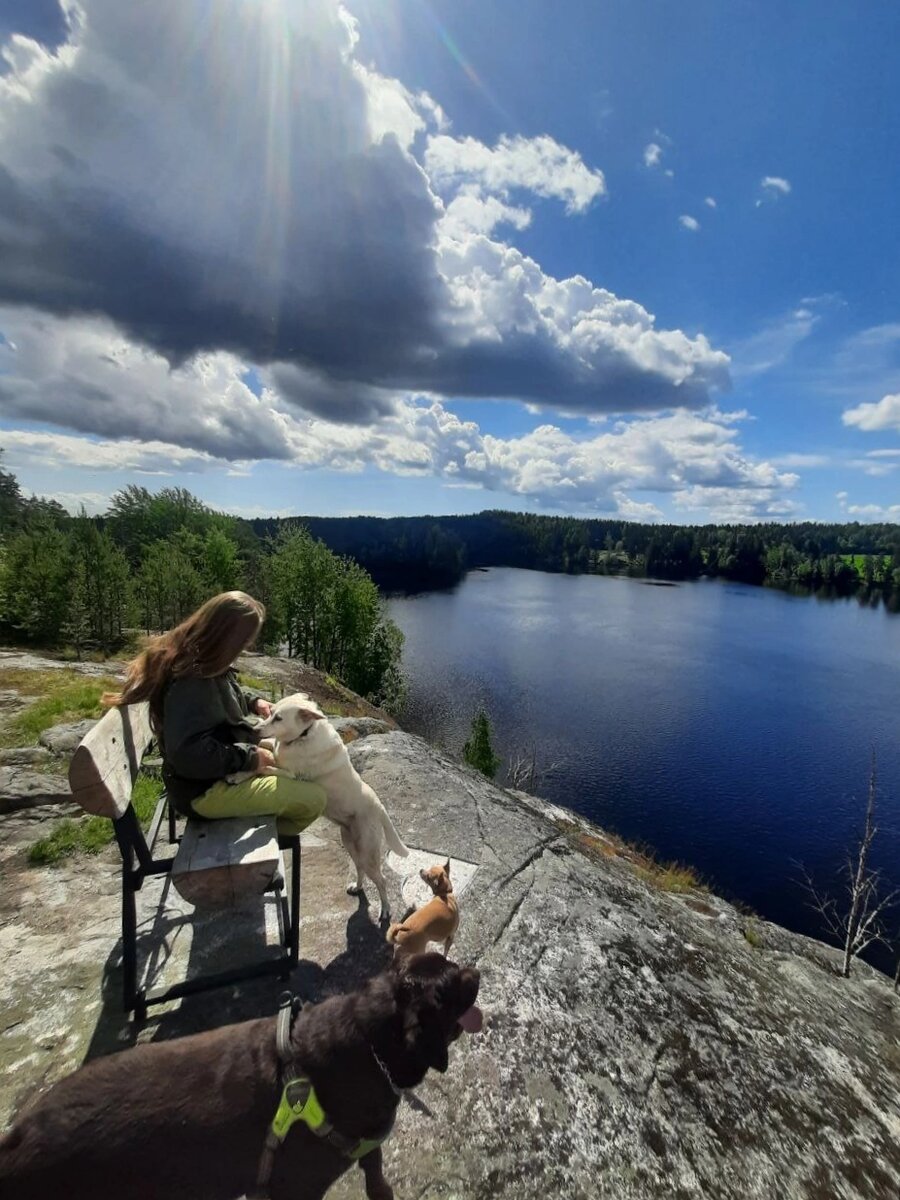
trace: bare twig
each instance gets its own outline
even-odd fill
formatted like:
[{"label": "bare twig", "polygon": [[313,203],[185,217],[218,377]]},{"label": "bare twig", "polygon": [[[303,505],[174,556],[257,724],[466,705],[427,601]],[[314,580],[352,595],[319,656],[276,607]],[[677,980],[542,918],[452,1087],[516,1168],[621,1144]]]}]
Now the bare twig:
[{"label": "bare twig", "polygon": [[517,750],[511,758],[507,766],[507,784],[514,789],[534,794],[537,788],[544,783],[561,768],[562,762],[556,761],[539,767],[536,746],[533,742],[531,747]]},{"label": "bare twig", "polygon": [[[876,755],[873,747],[863,834],[855,854],[849,857],[844,870],[847,883],[847,908],[841,908],[832,896],[818,891],[808,873],[802,869],[804,886],[810,897],[810,906],[819,913],[824,925],[843,948],[842,975],[847,978],[850,974],[852,961],[873,943],[889,944],[884,915],[900,901],[900,888],[883,895],[879,894],[882,880],[880,872],[869,868],[869,855],[878,828],[875,822],[877,787]],[[895,987],[900,979],[899,962]]]}]

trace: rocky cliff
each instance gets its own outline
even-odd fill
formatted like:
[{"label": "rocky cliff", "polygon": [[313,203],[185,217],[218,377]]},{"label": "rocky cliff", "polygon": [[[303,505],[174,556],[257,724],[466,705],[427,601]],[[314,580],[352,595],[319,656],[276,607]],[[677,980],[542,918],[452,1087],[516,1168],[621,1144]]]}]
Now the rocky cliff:
[{"label": "rocky cliff", "polygon": [[[717,897],[698,891],[667,893],[615,840],[569,812],[499,788],[416,738],[376,721],[347,719],[350,753],[359,772],[381,795],[410,846],[458,860],[465,884],[456,956],[481,968],[485,1031],[455,1044],[448,1074],[429,1079],[402,1111],[386,1153],[386,1170],[400,1200],[565,1197],[667,1198],[864,1198],[895,1200],[900,1191],[900,1001],[884,978],[861,966],[850,981],[837,976],[838,955],[827,947],[743,916]],[[0,1067],[3,1071],[0,1125],[24,1097],[84,1058],[141,1039],[169,1036],[274,1009],[278,985],[263,983],[195,999],[153,1018],[138,1035],[117,1014],[117,878],[114,852],[50,869],[29,868],[22,849],[41,809],[0,818]],[[301,956],[294,987],[313,998],[348,986],[381,966],[388,951],[364,904],[345,894],[346,864],[331,827],[321,821],[304,835]],[[226,926],[195,918],[158,883],[142,892],[143,920],[154,971],[187,971],[217,955],[257,936],[253,915],[230,914]],[[354,1172],[332,1192],[338,1198],[363,1196]],[[390,877],[395,911],[405,907],[399,874]]]}]

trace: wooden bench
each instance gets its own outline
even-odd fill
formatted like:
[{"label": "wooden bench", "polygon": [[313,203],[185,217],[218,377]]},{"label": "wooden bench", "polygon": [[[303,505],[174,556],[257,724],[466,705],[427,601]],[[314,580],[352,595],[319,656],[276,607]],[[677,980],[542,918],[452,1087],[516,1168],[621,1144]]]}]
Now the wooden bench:
[{"label": "wooden bench", "polygon": [[[69,782],[73,797],[87,812],[112,819],[122,859],[122,944],[124,1008],[142,1020],[149,1006],[270,973],[285,978],[298,962],[299,946],[300,835],[278,836],[274,816],[214,821],[189,820],[179,838],[175,810],[163,793],[145,838],[130,798],[142,759],[152,739],[147,704],[111,709],[81,741],[69,765]],[[278,894],[282,949],[281,955],[157,989],[149,989],[138,982],[136,896],[147,877],[168,873],[177,892],[197,908],[221,908],[270,891]],[[167,815],[169,844],[179,844],[174,857],[154,858],[155,845]],[[283,851],[291,852],[290,896],[288,901]]]}]

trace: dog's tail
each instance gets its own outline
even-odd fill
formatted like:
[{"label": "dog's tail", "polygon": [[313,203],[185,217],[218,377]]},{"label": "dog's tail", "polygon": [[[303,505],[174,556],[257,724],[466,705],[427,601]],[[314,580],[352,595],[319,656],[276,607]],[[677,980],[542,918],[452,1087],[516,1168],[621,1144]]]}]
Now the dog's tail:
[{"label": "dog's tail", "polygon": [[409,855],[409,850],[401,840],[388,814],[383,805],[379,801],[378,805],[380,818],[386,841],[389,848],[400,857],[405,857]]}]

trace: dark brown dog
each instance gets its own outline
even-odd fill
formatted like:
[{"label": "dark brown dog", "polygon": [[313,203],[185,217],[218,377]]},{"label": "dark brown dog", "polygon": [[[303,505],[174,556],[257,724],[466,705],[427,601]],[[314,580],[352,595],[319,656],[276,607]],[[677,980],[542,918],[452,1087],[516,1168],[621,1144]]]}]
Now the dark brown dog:
[{"label": "dark brown dog", "polygon": [[[274,1018],[265,1018],[189,1037],[140,1046],[88,1064],[47,1091],[0,1140],[0,1200],[93,1200],[109,1194],[120,1200],[233,1200],[253,1191],[265,1138],[281,1096]],[[294,1021],[290,1041],[295,1062],[310,1077],[325,1113],[337,1131],[353,1139],[379,1136],[390,1122],[399,1101],[388,1075],[398,1090],[416,1086],[430,1069],[447,1070],[449,1045],[465,1028],[476,1032],[482,1021],[476,1005],[479,972],[448,962],[438,953],[410,957],[348,996],[337,996],[303,1010]],[[291,1129],[277,1153],[269,1189],[272,1200],[319,1200],[353,1162],[299,1123]],[[383,1176],[380,1147],[361,1159],[369,1200],[391,1200],[393,1193]]]}]

